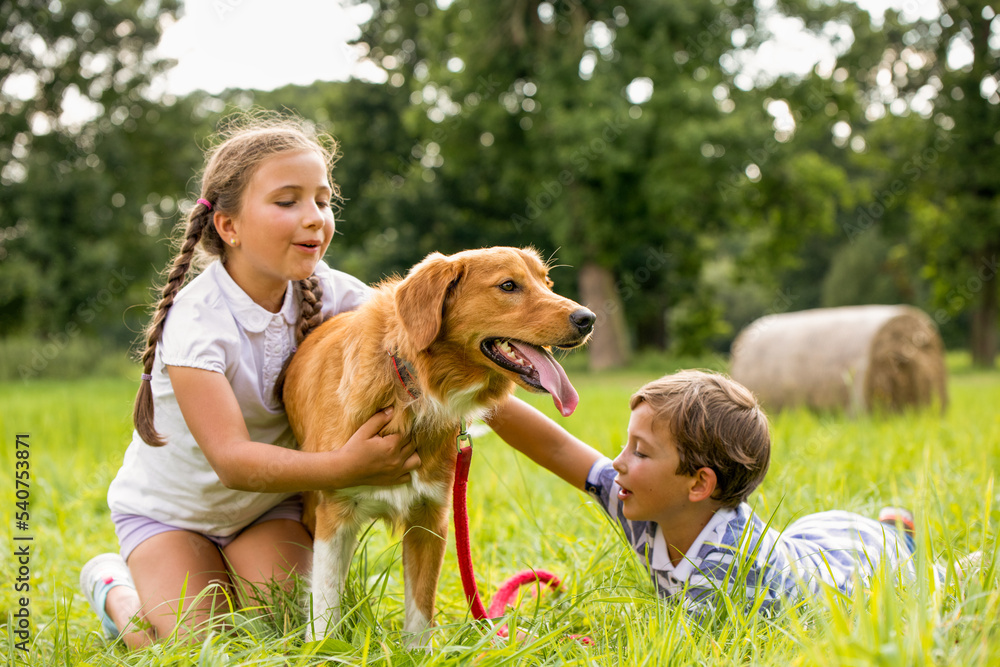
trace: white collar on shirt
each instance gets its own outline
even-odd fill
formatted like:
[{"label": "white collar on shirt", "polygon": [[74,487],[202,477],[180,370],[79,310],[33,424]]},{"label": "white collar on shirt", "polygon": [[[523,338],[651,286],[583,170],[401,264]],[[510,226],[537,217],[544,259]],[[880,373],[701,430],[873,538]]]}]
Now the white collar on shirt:
[{"label": "white collar on shirt", "polygon": [[[257,333],[264,331],[275,315],[252,300],[238,284],[232,278],[221,262],[217,260],[211,263],[205,272],[211,272],[213,278],[223,292],[232,313],[239,324],[248,332]],[[289,281],[280,313],[285,319],[288,324],[295,324],[298,314],[294,298],[289,297],[295,293]]]},{"label": "white collar on shirt", "polygon": [[655,530],[652,554],[650,563],[653,570],[671,574],[678,581],[686,581],[695,570],[697,563],[693,562],[702,546],[721,526],[727,523],[732,519],[736,512],[732,509],[723,508],[717,511],[698,535],[686,553],[684,558],[676,567],[672,563],[669,556],[669,551],[663,533],[657,524]]}]

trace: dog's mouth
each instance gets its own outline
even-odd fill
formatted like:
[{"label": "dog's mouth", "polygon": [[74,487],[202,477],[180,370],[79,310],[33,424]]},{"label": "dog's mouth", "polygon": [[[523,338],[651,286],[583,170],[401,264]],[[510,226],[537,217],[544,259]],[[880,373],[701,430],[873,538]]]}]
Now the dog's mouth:
[{"label": "dog's mouth", "polygon": [[482,342],[481,349],[485,356],[497,365],[506,370],[517,373],[525,388],[550,393],[557,408],[564,417],[573,413],[579,401],[578,395],[561,366],[546,348],[515,340],[499,338],[490,338]]}]

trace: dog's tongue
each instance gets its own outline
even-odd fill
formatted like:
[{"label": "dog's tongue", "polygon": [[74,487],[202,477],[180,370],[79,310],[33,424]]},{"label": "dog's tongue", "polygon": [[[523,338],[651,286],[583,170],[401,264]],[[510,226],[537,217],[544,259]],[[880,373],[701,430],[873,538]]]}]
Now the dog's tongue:
[{"label": "dog's tongue", "polygon": [[509,341],[509,344],[517,349],[520,354],[532,364],[539,374],[540,383],[552,396],[556,407],[564,417],[572,414],[578,405],[579,397],[562,367],[546,350],[525,343]]}]

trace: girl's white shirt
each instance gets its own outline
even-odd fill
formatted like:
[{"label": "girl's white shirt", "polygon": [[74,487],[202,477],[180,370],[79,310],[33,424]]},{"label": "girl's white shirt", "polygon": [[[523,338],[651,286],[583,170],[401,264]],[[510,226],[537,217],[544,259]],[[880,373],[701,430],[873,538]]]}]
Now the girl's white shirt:
[{"label": "girl's white shirt", "polygon": [[[186,425],[173,391],[166,365],[192,367],[224,374],[232,387],[252,441],[292,448],[296,445],[283,408],[273,397],[273,387],[283,364],[294,349],[294,326],[300,311],[300,293],[290,281],[281,310],[273,314],[254,302],[234,281],[219,261],[214,261],[179,292],[167,316],[162,338],[156,350],[151,383],[155,410],[154,425],[167,444],[159,448],[146,444],[135,431],[119,472],[109,488],[108,501],[111,511],[145,516],[176,527],[214,536],[228,536],[236,533],[292,494],[232,490],[224,487]],[[325,317],[356,308],[370,296],[370,289],[359,280],[320,262],[315,271],[323,283],[322,312]],[[263,482],[272,471],[265,469],[251,473]]]}]

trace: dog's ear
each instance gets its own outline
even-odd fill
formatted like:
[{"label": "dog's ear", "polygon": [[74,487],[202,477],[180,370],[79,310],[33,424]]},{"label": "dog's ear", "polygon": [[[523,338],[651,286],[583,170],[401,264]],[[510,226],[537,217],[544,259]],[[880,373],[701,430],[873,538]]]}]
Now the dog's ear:
[{"label": "dog's ear", "polygon": [[432,253],[411,269],[406,277],[397,288],[395,296],[395,308],[397,316],[415,348],[422,351],[429,347],[438,335],[442,324],[445,300],[450,288],[464,275],[464,265],[461,261],[453,260],[439,253]]}]

